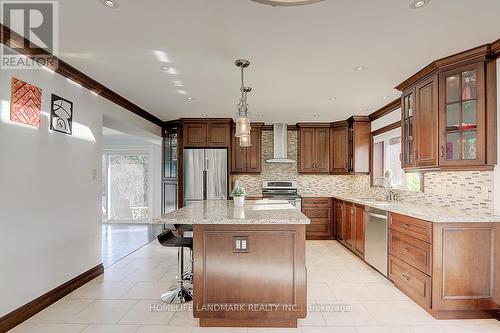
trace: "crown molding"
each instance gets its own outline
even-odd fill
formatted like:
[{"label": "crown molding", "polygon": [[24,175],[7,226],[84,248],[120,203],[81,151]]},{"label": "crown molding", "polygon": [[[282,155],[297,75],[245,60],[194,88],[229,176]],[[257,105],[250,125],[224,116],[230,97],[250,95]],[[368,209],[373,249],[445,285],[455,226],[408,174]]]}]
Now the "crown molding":
[{"label": "crown molding", "polygon": [[56,64],[47,64],[46,67],[63,76],[79,84],[83,87],[105,98],[131,112],[159,126],[163,126],[163,121],[100,83],[90,77],[69,64],[43,49],[39,48],[28,48],[27,45],[32,44],[29,40],[18,34],[6,26],[0,23],[0,43],[8,47],[15,47],[18,52],[31,59],[42,56],[49,56],[54,59]]},{"label": "crown molding", "polygon": [[398,98],[397,99],[377,110],[371,114],[369,116],[370,121],[373,121],[382,117],[400,108],[401,106],[401,100],[402,99]]}]

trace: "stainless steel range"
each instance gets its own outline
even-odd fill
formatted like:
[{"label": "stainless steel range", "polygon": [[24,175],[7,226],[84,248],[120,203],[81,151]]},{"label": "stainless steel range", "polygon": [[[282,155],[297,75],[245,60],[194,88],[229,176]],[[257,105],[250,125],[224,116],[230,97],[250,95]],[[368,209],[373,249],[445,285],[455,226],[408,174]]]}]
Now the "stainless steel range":
[{"label": "stainless steel range", "polygon": [[265,200],[287,201],[293,205],[299,210],[301,210],[301,199],[298,193],[297,182],[293,181],[264,181],[262,192],[264,201]]}]

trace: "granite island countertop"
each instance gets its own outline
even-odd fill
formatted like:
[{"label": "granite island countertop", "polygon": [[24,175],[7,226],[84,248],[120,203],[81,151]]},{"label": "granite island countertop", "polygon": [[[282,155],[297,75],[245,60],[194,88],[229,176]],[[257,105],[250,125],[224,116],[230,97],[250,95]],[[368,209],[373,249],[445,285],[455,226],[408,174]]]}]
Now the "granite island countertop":
[{"label": "granite island countertop", "polygon": [[459,210],[432,205],[420,203],[412,201],[390,201],[392,202],[379,201],[370,198],[362,197],[358,194],[352,193],[332,193],[308,194],[303,192],[299,195],[303,197],[331,197],[337,199],[351,202],[388,211],[394,213],[408,216],[435,223],[500,223],[500,216],[489,214],[482,214],[471,212],[470,213],[463,210]]},{"label": "granite island countertop", "polygon": [[208,201],[194,202],[188,206],[166,214],[159,218],[154,218],[153,221],[157,223],[174,224],[309,224],[311,220],[289,203],[271,203],[260,200],[254,201],[246,201],[244,207],[235,207],[232,200],[210,200]]}]

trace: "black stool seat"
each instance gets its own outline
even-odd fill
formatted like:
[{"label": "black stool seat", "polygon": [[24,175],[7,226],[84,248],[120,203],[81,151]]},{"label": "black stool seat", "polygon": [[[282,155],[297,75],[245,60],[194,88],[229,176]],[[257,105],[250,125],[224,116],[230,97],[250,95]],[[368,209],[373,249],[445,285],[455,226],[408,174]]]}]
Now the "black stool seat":
[{"label": "black stool seat", "polygon": [[192,248],[193,246],[193,239],[191,238],[180,237],[175,235],[172,231],[173,230],[166,230],[157,236],[157,238],[160,244],[167,247],[185,247]]},{"label": "black stool seat", "polygon": [[193,225],[189,224],[174,224],[175,229],[178,231],[193,231]]}]

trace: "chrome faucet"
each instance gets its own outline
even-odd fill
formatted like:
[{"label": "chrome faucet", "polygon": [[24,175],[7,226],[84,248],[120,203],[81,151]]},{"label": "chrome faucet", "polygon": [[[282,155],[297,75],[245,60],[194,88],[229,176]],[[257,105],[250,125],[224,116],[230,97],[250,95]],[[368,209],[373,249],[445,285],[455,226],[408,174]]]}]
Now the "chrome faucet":
[{"label": "chrome faucet", "polygon": [[374,186],[381,188],[383,188],[385,192],[384,199],[387,201],[399,200],[399,195],[393,191],[392,186],[390,178],[384,176],[382,177],[378,177],[374,179]]}]

